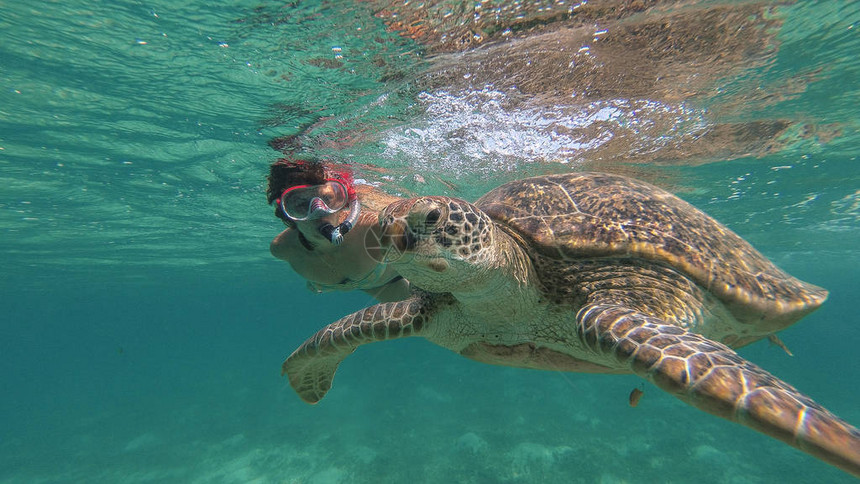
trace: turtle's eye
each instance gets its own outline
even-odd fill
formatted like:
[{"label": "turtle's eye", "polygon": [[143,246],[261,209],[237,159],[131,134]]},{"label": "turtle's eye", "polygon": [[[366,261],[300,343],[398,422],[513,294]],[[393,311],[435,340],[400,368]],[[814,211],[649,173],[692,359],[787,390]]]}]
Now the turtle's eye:
[{"label": "turtle's eye", "polygon": [[433,209],[427,213],[425,220],[426,225],[435,225],[439,220],[442,214],[441,209]]}]

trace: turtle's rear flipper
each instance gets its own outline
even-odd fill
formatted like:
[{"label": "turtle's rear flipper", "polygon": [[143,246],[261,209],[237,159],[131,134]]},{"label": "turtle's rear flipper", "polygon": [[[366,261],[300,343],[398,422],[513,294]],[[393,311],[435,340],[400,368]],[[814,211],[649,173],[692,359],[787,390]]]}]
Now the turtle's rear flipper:
[{"label": "turtle's rear flipper", "polygon": [[633,310],[613,305],[595,304],[582,309],[577,316],[579,335],[590,349],[629,368],[635,373],[680,399],[704,411],[740,423],[791,445],[860,478],[860,431],[831,413],[789,385],[739,356],[729,347]]},{"label": "turtle's rear flipper", "polygon": [[425,315],[418,313],[424,303],[418,296],[403,301],[379,304],[364,309],[342,318],[318,331],[315,335],[307,340],[286,359],[282,366],[282,375],[288,375],[291,386],[304,401],[313,404],[322,399],[331,386],[333,377],[340,362],[362,344],[415,335],[421,330],[425,321]]}]

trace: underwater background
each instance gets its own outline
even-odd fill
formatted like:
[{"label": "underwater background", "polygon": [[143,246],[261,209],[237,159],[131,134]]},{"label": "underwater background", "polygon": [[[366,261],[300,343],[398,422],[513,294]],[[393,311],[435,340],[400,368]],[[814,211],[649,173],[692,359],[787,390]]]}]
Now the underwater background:
[{"label": "underwater background", "polygon": [[[851,1],[768,2],[652,1],[530,2],[220,2],[0,1],[0,482],[243,482],[334,483],[391,482],[702,482],[706,483],[851,482],[851,476],[771,438],[689,407],[635,377],[542,372],[477,364],[417,338],[363,347],[344,362],[327,397],[315,407],[303,403],[279,374],[282,359],[320,327],[373,302],[363,293],[312,294],[286,264],[271,257],[267,244],[283,227],[264,198],[268,164],[290,152],[353,165],[357,177],[395,195],[442,194],[473,200],[499,183],[540,173],[598,170],[632,175],[671,190],[732,228],[789,273],[832,291],[824,307],[779,335],[795,356],[763,340],[738,351],[855,425],[860,424],[860,318],[857,310],[860,248],[860,3]],[[645,389],[638,407],[627,405],[633,388]]]}]

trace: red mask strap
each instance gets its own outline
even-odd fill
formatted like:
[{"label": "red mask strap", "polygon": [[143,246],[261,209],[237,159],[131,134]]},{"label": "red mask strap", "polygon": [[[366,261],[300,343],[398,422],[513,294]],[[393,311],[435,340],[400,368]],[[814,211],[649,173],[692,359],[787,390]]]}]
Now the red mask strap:
[{"label": "red mask strap", "polygon": [[354,185],[354,180],[351,171],[346,168],[331,168],[327,170],[327,177],[338,180],[344,184],[347,189],[348,201],[354,201],[357,197]]}]

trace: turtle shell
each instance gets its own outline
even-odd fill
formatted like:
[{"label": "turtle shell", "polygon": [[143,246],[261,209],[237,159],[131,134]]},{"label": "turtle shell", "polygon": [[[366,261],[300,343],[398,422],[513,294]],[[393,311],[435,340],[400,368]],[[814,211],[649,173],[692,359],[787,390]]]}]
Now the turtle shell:
[{"label": "turtle shell", "polygon": [[[735,233],[695,207],[666,191],[646,183],[621,176],[596,173],[575,173],[535,177],[507,183],[482,196],[475,204],[505,229],[520,239],[532,257],[541,256],[559,260],[614,258],[640,258],[667,265],[681,272],[722,301],[739,321],[756,324],[768,321],[790,324],[820,306],[827,297],[827,291],[794,278],[776,266]],[[551,275],[538,274],[545,281],[558,280]]]}]

